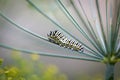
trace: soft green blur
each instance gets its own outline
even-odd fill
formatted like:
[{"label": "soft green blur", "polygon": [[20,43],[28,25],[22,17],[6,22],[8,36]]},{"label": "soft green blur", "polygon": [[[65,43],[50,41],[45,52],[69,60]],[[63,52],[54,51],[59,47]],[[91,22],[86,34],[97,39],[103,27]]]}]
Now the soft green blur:
[{"label": "soft green blur", "polygon": [[[33,54],[27,56],[30,57],[26,59],[25,57],[21,55],[21,52],[17,51],[12,51],[12,64],[10,64],[5,66],[1,65],[4,63],[3,59],[0,59],[0,80],[68,80],[66,75],[62,73],[60,73],[60,72],[56,66],[51,64],[47,65],[44,65],[40,60],[40,56],[36,54],[33,53]],[[88,74],[80,75],[80,73],[78,77],[77,75],[75,80],[104,80],[104,79],[103,75],[96,74],[96,75],[91,76]],[[118,79],[116,80],[120,80],[120,78]]]},{"label": "soft green blur", "polygon": [[29,57],[30,57],[29,59],[23,58],[24,57],[19,54],[21,52],[15,51],[13,51],[12,54],[12,62],[13,60],[12,64],[4,66],[2,66],[3,61],[4,60],[0,59],[0,65],[1,63],[0,70],[0,80],[67,80],[67,76],[62,73],[59,72],[58,68],[54,65],[45,65],[41,62],[37,60],[39,60],[39,56],[35,54],[30,55]]}]

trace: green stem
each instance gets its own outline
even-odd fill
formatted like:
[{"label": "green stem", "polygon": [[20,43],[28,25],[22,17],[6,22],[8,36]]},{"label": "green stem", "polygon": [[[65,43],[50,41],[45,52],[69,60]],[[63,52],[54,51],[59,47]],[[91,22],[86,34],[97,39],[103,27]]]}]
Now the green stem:
[{"label": "green stem", "polygon": [[14,50],[19,51],[25,53],[31,54],[35,53],[39,55],[45,56],[54,57],[64,58],[73,59],[84,60],[88,61],[101,62],[101,60],[93,58],[91,58],[85,57],[87,58],[78,56],[74,56],[70,55],[72,56],[65,55],[59,54],[61,53],[56,54],[47,52],[43,52],[39,51],[41,52],[29,50],[16,48],[10,46],[0,43],[0,47],[11,50]]},{"label": "green stem", "polygon": [[114,70],[115,64],[111,64],[110,63],[106,64],[106,69],[105,80],[114,80]]}]

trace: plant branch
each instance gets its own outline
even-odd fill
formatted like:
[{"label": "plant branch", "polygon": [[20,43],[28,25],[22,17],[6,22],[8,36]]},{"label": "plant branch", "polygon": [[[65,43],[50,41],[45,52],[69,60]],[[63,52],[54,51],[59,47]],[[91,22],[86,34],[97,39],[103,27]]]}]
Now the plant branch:
[{"label": "plant branch", "polygon": [[[1,13],[0,14],[5,20],[6,20],[12,24],[16,26],[14,27],[16,27],[32,35],[38,38],[40,38],[44,40],[50,42],[48,40],[41,36],[25,28],[17,24],[13,21]],[[83,52],[80,53],[90,57],[99,58],[98,56],[93,55],[85,53],[81,53]]]},{"label": "plant branch", "polygon": [[76,40],[86,47],[86,49],[87,49],[94,53],[95,54],[99,53],[89,47],[81,41],[75,37],[70,33],[63,28],[63,26],[62,26],[52,19],[41,10],[30,0],[27,0],[28,3],[40,13],[54,24],[57,26],[54,26],[59,28],[69,35]]},{"label": "plant branch", "polygon": [[[88,22],[89,26],[87,26],[87,24],[85,23],[85,20],[83,19],[79,11],[78,10],[74,3],[73,0],[70,0],[70,1],[75,11],[76,11],[77,14],[78,14],[78,16],[84,25],[85,27],[91,35],[92,39],[94,39],[94,40],[99,47],[101,46],[99,46],[100,44],[99,40],[97,40],[98,39],[94,31],[93,28],[90,22],[88,19],[87,15],[86,14],[82,6],[80,1],[78,0],[78,2],[79,2],[80,6],[82,8],[82,10],[87,20],[87,21]],[[99,56],[103,56],[104,54],[101,53],[99,54],[99,53],[95,54]],[[90,27],[88,28],[88,27]]]},{"label": "plant branch", "polygon": [[[90,22],[91,21],[89,21],[84,9],[83,8],[82,4],[81,4],[80,0],[78,0],[79,4],[82,9],[83,13],[85,16],[89,25],[90,26],[85,25],[86,29],[87,27],[88,32],[90,32],[90,33],[92,37],[92,38],[99,47],[101,51],[102,49],[102,52],[105,52],[103,47],[100,43],[99,41],[101,40],[98,40],[97,35],[96,35],[94,30]],[[88,27],[89,27],[89,28],[88,29]],[[103,55],[104,55],[104,54],[103,53]]]},{"label": "plant branch", "polygon": [[30,54],[35,53],[39,55],[46,56],[55,57],[64,58],[73,59],[84,60],[89,61],[100,62],[102,60],[91,58],[85,58],[74,56],[70,56],[57,54],[49,53],[44,52],[40,52],[28,50],[15,48],[10,46],[6,45],[0,43],[0,47],[7,49],[20,51],[21,52]]},{"label": "plant branch", "polygon": [[98,0],[96,0],[96,5],[99,18],[100,24],[101,27],[99,27],[103,30],[100,31],[102,31],[102,35],[105,47],[106,51],[103,53],[107,53],[107,48],[106,50],[107,46],[107,43],[104,30],[103,27],[102,18],[100,13],[99,4]]},{"label": "plant branch", "polygon": [[75,20],[69,12],[65,7],[61,1],[59,0],[57,0],[62,10],[70,20],[75,26],[78,30],[78,32],[79,30],[81,34],[82,32],[82,34],[94,47],[102,54],[103,53],[102,50],[101,51],[97,44],[93,41],[93,39],[88,36],[88,35],[80,26]]},{"label": "plant branch", "polygon": [[12,20],[5,15],[1,12],[0,13],[1,18],[2,17],[7,21],[12,24],[16,27],[26,32],[27,33],[28,33],[38,38],[43,39],[43,40],[48,41],[46,38],[35,33],[22,26],[17,24]]}]

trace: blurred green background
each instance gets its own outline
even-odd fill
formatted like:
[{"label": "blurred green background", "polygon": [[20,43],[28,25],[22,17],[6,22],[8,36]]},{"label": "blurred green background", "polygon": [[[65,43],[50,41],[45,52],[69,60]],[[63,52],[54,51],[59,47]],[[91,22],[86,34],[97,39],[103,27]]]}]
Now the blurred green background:
[{"label": "blurred green background", "polygon": [[53,64],[45,65],[41,62],[39,58],[40,56],[35,54],[27,55],[29,58],[27,59],[21,55],[23,54],[18,51],[12,51],[11,54],[12,54],[11,59],[12,63],[10,63],[6,65],[2,65],[3,62],[4,64],[4,60],[2,58],[0,59],[1,63],[0,68],[0,80],[67,80],[67,76],[64,74],[59,72],[58,68],[54,65]]}]

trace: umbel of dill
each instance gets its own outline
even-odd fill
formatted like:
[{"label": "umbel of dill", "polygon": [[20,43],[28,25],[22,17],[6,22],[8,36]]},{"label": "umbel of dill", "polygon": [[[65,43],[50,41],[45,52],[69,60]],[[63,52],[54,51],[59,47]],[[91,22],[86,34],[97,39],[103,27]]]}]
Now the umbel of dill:
[{"label": "umbel of dill", "polygon": [[[40,55],[47,56],[65,58],[76,59],[90,61],[100,62],[105,64],[106,65],[106,69],[105,80],[114,80],[114,67],[117,62],[120,62],[120,0],[76,0],[67,0],[72,8],[73,10],[76,14],[80,21],[80,23],[75,18],[72,14],[72,12],[66,6],[64,2],[64,0],[55,0],[60,9],[74,26],[80,33],[94,48],[92,48],[86,43],[76,37],[67,30],[55,20],[53,19],[45,13],[42,9],[38,7],[34,1],[35,0],[26,0],[34,9],[45,17],[55,25],[55,27],[59,28],[62,31],[70,36],[70,37],[75,39],[75,42],[74,40],[70,40],[64,36],[62,36],[60,37],[60,33],[58,32],[59,34],[56,34],[57,31],[53,31],[48,34],[48,38],[42,36],[37,34],[18,24],[14,21],[8,17],[2,12],[0,10],[0,16],[13,25],[23,31],[33,36],[41,39],[56,45],[56,44],[73,50],[82,55],[78,56],[72,56],[59,54],[55,54],[46,52],[39,51],[41,52],[36,51],[32,51],[23,49],[16,48],[0,43],[0,47],[13,50],[18,50],[25,53],[36,53]],[[91,13],[90,15],[89,11],[87,14],[87,8],[91,8],[89,9]],[[85,6],[86,4],[87,6],[87,7]],[[86,57],[81,57],[84,56]],[[104,16],[103,14],[104,12]],[[81,24],[82,22],[82,26]],[[84,50],[83,48],[84,46]]]}]

